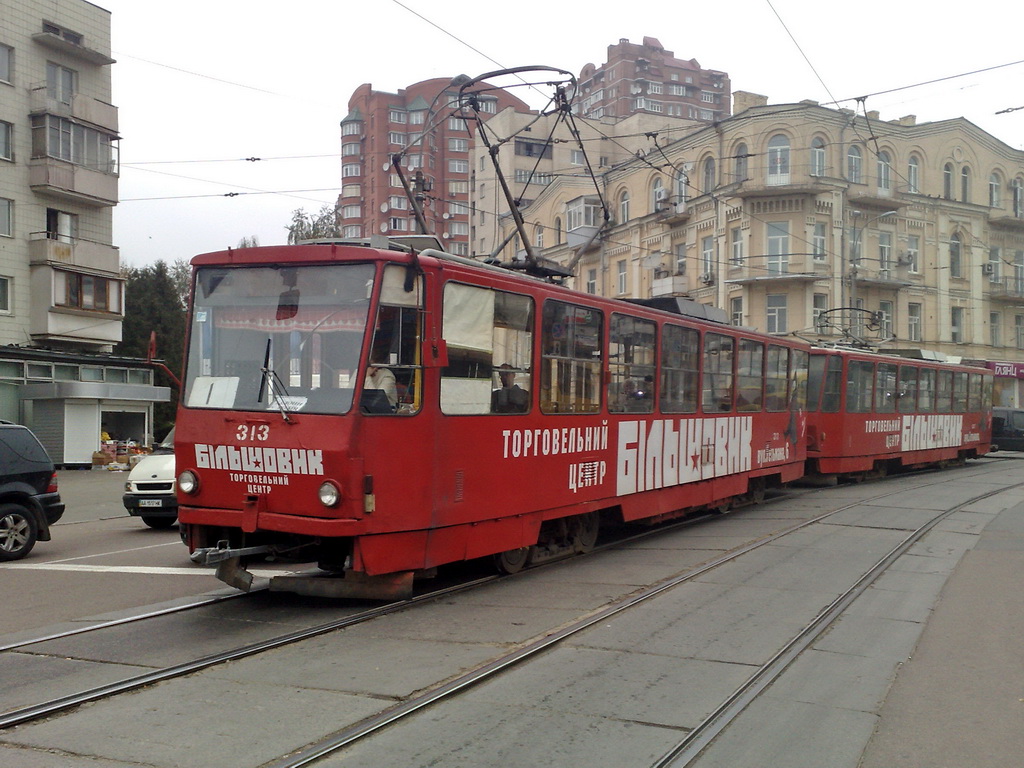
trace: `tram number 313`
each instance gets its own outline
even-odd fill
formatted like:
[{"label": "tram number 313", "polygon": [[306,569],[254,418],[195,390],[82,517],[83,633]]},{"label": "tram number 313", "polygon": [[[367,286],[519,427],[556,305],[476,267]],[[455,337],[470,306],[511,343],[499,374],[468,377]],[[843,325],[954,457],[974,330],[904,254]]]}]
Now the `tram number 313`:
[{"label": "tram number 313", "polygon": [[247,441],[258,442],[267,441],[269,437],[270,428],[268,424],[240,424],[236,431],[236,439],[240,442],[249,442]]}]

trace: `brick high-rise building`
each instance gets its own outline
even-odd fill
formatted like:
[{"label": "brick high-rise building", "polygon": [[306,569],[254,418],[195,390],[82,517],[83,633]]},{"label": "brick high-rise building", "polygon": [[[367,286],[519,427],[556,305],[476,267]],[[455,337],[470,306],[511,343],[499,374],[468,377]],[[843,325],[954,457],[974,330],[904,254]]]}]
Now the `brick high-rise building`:
[{"label": "brick high-rise building", "polygon": [[[471,182],[470,152],[472,141],[472,124],[463,119],[456,102],[460,89],[451,79],[439,78],[419,82],[395,93],[372,90],[370,83],[359,86],[349,99],[347,116],[341,121],[342,161],[342,190],[338,202],[338,223],[341,234],[347,237],[367,237],[373,234],[407,234],[418,230],[398,174],[391,166],[392,155],[407,150],[401,167],[409,181],[421,170],[427,186],[424,211],[429,233],[441,237],[448,251],[465,256],[469,251],[470,216],[469,197]],[[509,107],[526,113],[529,105],[501,89],[490,88],[478,97],[481,113],[489,116]]]},{"label": "brick high-rise building", "polygon": [[576,113],[588,117],[625,117],[638,111],[713,123],[730,115],[731,87],[728,74],[720,71],[703,69],[695,59],[685,60],[675,58],[672,51],[665,50],[656,38],[645,37],[642,44],[633,44],[624,38],[609,47],[607,62],[598,67],[587,63],[579,75],[580,93],[577,99]]}]

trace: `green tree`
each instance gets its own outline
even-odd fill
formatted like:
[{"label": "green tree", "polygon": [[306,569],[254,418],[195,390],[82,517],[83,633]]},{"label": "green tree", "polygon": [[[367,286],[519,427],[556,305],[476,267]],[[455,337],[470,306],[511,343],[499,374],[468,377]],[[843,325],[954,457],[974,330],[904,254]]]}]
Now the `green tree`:
[{"label": "green tree", "polygon": [[291,224],[286,227],[288,231],[288,244],[296,244],[304,240],[322,238],[337,237],[339,234],[337,222],[337,206],[324,205],[317,214],[309,214],[303,208],[293,211]]},{"label": "green tree", "polygon": [[[170,266],[162,260],[145,267],[122,266],[122,275],[125,280],[125,315],[122,327],[122,341],[117,345],[116,354],[128,357],[147,358],[152,334],[156,333],[156,352],[154,359],[161,360],[175,376],[181,376],[186,322],[186,307],[183,292],[187,297],[187,283],[188,263],[181,260]],[[179,394],[177,387],[159,367],[155,373],[155,384],[171,387],[171,403],[156,403],[154,410],[154,432],[159,435],[167,431],[174,422]],[[186,279],[183,290],[181,279]]]}]

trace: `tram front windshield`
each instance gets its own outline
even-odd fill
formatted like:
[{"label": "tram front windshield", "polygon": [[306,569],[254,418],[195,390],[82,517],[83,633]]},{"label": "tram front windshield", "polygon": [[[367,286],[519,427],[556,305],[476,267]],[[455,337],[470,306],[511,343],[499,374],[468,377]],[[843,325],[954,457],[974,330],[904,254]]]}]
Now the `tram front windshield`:
[{"label": "tram front windshield", "polygon": [[361,349],[366,329],[374,269],[369,263],[325,266],[207,267],[197,269],[183,401],[186,407],[219,409],[339,414],[348,412],[352,406]]}]

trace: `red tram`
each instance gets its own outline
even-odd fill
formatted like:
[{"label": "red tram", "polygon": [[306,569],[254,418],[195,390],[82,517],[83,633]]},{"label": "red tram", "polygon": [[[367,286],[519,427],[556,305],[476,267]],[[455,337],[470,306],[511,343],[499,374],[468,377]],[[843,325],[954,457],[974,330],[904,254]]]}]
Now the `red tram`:
[{"label": "red tram", "polygon": [[855,477],[880,476],[899,469],[957,464],[989,453],[991,440],[992,373],[982,368],[874,353],[861,350],[814,348],[809,368],[807,450],[809,473]]},{"label": "red tram", "polygon": [[451,562],[493,555],[503,571],[593,547],[601,519],[656,520],[763,496],[765,488],[794,480],[804,474],[809,345],[634,303],[601,298],[435,250],[383,249],[337,243],[232,250],[196,256],[184,387],[176,427],[180,523],[195,561],[218,564],[218,577],[244,589],[252,582],[244,566],[255,556],[284,555],[313,561],[334,577],[315,587],[290,582],[271,586],[334,595],[382,597],[409,594],[414,575]]}]

